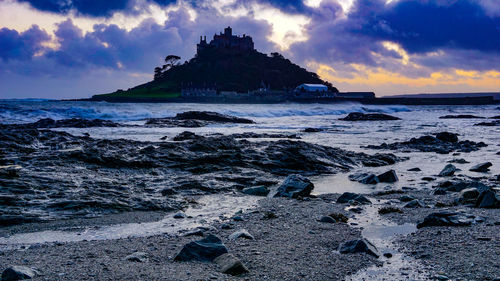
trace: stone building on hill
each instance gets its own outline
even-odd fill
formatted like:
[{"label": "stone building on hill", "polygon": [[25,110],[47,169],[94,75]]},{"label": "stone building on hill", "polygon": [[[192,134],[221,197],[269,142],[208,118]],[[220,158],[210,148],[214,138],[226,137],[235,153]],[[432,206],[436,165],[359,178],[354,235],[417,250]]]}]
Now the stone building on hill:
[{"label": "stone building on hill", "polygon": [[224,33],[215,34],[212,40],[208,44],[205,35],[204,37],[200,36],[200,41],[197,45],[197,54],[208,48],[213,48],[222,49],[222,48],[240,51],[242,52],[253,51],[254,49],[254,45],[252,37],[247,35],[243,34],[243,36],[236,36],[232,34],[232,29],[229,25],[228,27],[224,29]]}]

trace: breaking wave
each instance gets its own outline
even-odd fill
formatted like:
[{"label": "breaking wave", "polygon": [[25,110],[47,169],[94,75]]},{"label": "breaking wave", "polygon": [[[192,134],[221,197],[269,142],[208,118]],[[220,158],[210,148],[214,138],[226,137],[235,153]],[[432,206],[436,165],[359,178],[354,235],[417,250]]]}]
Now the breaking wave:
[{"label": "breaking wave", "polygon": [[192,110],[206,110],[243,117],[265,118],[295,116],[315,116],[340,115],[352,112],[370,112],[391,113],[411,111],[408,107],[397,105],[364,105],[356,103],[332,104],[275,104],[253,105],[247,104],[243,105],[213,104],[183,104],[179,103],[163,104],[135,104],[127,103],[119,104],[100,102],[68,102],[40,100],[0,100],[0,123],[18,123],[33,122],[43,118],[51,118],[56,120],[72,118],[93,119],[103,119],[123,122],[141,120],[148,118],[157,118],[173,116],[177,113]]}]

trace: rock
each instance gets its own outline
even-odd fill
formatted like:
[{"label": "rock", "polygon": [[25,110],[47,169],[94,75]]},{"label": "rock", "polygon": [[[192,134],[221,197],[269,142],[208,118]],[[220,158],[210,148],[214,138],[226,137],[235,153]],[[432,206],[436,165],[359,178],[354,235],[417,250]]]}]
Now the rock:
[{"label": "rock", "polygon": [[356,181],[365,184],[375,184],[379,183],[379,179],[375,174],[359,173],[357,174],[355,174],[349,175],[349,179],[353,181]]},{"label": "rock", "polygon": [[328,215],[328,216],[332,218],[338,222],[347,223],[348,221],[348,217],[342,213],[332,213]]},{"label": "rock", "polygon": [[187,237],[192,236],[204,236],[204,231],[202,229],[198,228],[193,230],[192,230],[185,233],[184,234],[183,236]]},{"label": "rock", "polygon": [[263,216],[262,219],[268,220],[269,219],[274,219],[278,217],[279,216],[275,215],[277,214],[271,211],[266,211]]},{"label": "rock", "polygon": [[279,134],[259,133],[249,132],[246,132],[242,133],[237,133],[229,135],[229,137],[236,138],[236,139],[247,138],[254,138],[252,139],[259,138],[264,138],[277,139],[281,138],[292,139],[301,139],[301,137],[296,134]]},{"label": "rock", "polygon": [[22,124],[26,127],[35,128],[79,128],[102,127],[112,127],[125,126],[108,120],[96,119],[85,119],[75,118],[59,120],[55,120],[48,118],[44,118],[46,119],[41,119],[36,122],[27,124]]},{"label": "rock", "polygon": [[397,182],[398,180],[398,178],[395,171],[394,170],[390,170],[386,172],[377,176],[380,182],[391,183]]},{"label": "rock", "polygon": [[289,198],[305,197],[309,196],[314,187],[313,183],[307,178],[300,175],[289,175],[278,188],[276,193],[273,197],[291,197]]},{"label": "rock", "polygon": [[246,229],[242,229],[235,232],[228,237],[231,240],[237,240],[239,238],[243,238],[247,239],[254,240],[254,238]]},{"label": "rock", "polygon": [[454,143],[458,142],[458,134],[447,132],[441,132],[436,134],[436,138],[444,142],[449,142]]},{"label": "rock", "polygon": [[192,261],[192,260],[205,262],[212,261],[219,256],[228,252],[227,248],[225,246],[219,238],[211,234],[205,238],[197,241],[193,241],[185,245],[184,246],[174,259],[176,261]]},{"label": "rock", "polygon": [[449,163],[453,163],[464,164],[471,163],[466,160],[462,158],[457,158],[459,159],[453,159],[449,161],[447,162]]},{"label": "rock", "polygon": [[500,120],[493,120],[495,121],[487,122],[482,122],[474,124],[474,126],[486,126],[491,127],[496,126],[500,126]]},{"label": "rock", "polygon": [[2,276],[1,274],[2,281],[13,281],[18,280],[31,279],[35,277],[38,273],[33,269],[28,267],[22,266],[11,266],[9,267],[3,271]]},{"label": "rock", "polygon": [[465,204],[470,203],[474,203],[476,202],[476,198],[479,196],[479,192],[477,188],[467,188],[460,191],[460,192],[458,200],[459,203]]},{"label": "rock", "polygon": [[484,162],[486,163],[481,163],[474,166],[469,169],[470,171],[479,172],[488,172],[490,167],[492,166],[492,163],[490,162]]},{"label": "rock", "polygon": [[454,165],[450,164],[447,164],[439,174],[439,176],[444,177],[448,177],[454,175],[454,174],[457,169]]},{"label": "rock", "polygon": [[182,120],[196,120],[209,121],[221,123],[233,123],[252,124],[256,122],[248,119],[222,114],[216,112],[204,111],[186,111],[188,112],[178,113],[173,119]]},{"label": "rock", "polygon": [[259,186],[255,187],[248,187],[243,189],[242,192],[243,193],[248,195],[259,196],[267,196],[269,193],[270,192],[268,188],[264,186]]},{"label": "rock", "polygon": [[415,172],[422,171],[420,168],[416,167],[414,168],[409,169],[406,171],[411,171]]},{"label": "rock", "polygon": [[406,195],[401,196],[399,199],[401,202],[408,202],[416,199],[415,197]]},{"label": "rock", "polygon": [[143,262],[147,261],[147,254],[143,252],[136,252],[134,253],[129,255],[125,257],[126,260],[136,262]]},{"label": "rock", "polygon": [[249,272],[248,268],[238,259],[231,254],[226,253],[221,255],[216,258],[215,257],[214,263],[216,263],[219,267],[220,272],[227,274],[229,274],[235,276]]},{"label": "rock", "polygon": [[392,256],[392,253],[386,252],[388,253],[384,253],[383,256],[387,258],[392,258],[393,254]]},{"label": "rock", "polygon": [[161,190],[161,193],[163,196],[172,195],[176,193],[174,189],[170,188],[165,188]]},{"label": "rock", "polygon": [[482,221],[482,219],[469,214],[465,214],[457,212],[444,211],[442,212],[438,212],[432,213],[425,217],[423,221],[417,224],[417,228],[432,226],[469,226],[474,223]]},{"label": "rock", "polygon": [[356,202],[360,204],[371,204],[371,202],[369,199],[362,195],[354,193],[349,192],[345,192],[338,198],[336,202],[339,203],[349,203],[352,201]]},{"label": "rock", "polygon": [[173,218],[178,219],[182,219],[187,217],[185,213],[179,212],[175,214],[174,214]]},{"label": "rock", "polygon": [[320,128],[306,128],[302,131],[308,133],[320,132],[325,130],[322,129]]},{"label": "rock", "polygon": [[481,192],[477,198],[476,203],[476,207],[481,208],[500,208],[500,197],[497,193],[492,190],[485,190]]},{"label": "rock", "polygon": [[447,115],[439,117],[439,119],[484,119],[484,117],[477,116],[473,115],[461,114],[463,115]]},{"label": "rock", "polygon": [[192,132],[186,131],[184,131],[173,138],[173,141],[182,141],[196,139],[201,137]]},{"label": "rock", "polygon": [[422,177],[421,180],[426,181],[430,181],[428,182],[433,181],[436,179],[432,177]]},{"label": "rock", "polygon": [[478,181],[463,181],[453,182],[448,181],[440,183],[439,187],[443,189],[444,191],[459,192],[465,189],[470,188],[477,188],[479,192],[490,189],[489,188],[489,187]]},{"label": "rock", "polygon": [[337,221],[333,218],[329,216],[322,216],[319,220],[319,222],[328,223],[336,223]]},{"label": "rock", "polygon": [[364,239],[358,239],[349,241],[344,243],[339,246],[339,252],[343,254],[350,253],[365,253],[369,254],[378,258],[380,255],[377,249],[372,243],[367,240],[363,238]]},{"label": "rock", "polygon": [[234,216],[231,218],[235,221],[244,221],[243,217],[239,216]]},{"label": "rock", "polygon": [[[412,138],[408,141],[391,143],[392,144],[383,143],[380,145],[369,145],[365,148],[376,149],[386,149],[408,151],[435,152],[442,154],[447,154],[454,151],[467,152],[476,151],[483,147],[488,146],[483,142],[475,142],[467,140],[461,141],[455,141],[456,134],[446,132],[435,134],[441,138],[438,139],[437,137],[429,135],[416,138]],[[455,134],[455,138],[451,136]]]},{"label": "rock", "polygon": [[385,114],[377,113],[368,113],[366,114],[358,112],[352,112],[354,113],[349,113],[346,117],[338,119],[340,120],[349,121],[377,121],[396,120],[400,120],[400,118],[393,116]]},{"label": "rock", "polygon": [[404,212],[400,209],[396,207],[390,206],[385,206],[387,207],[383,207],[378,210],[378,213],[384,215],[382,214],[397,213],[402,213]]},{"label": "rock", "polygon": [[413,200],[409,202],[404,205],[404,208],[422,208],[426,206],[419,200],[415,199],[416,200]]}]

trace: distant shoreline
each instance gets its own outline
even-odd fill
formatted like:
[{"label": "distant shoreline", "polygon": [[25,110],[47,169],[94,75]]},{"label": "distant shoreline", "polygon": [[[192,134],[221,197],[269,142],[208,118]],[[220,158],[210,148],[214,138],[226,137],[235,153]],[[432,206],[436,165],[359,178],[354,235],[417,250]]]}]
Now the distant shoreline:
[{"label": "distant shoreline", "polygon": [[97,98],[93,97],[88,99],[76,99],[72,101],[101,101],[117,103],[194,103],[217,104],[269,104],[292,103],[302,103],[306,104],[315,103],[336,103],[357,102],[363,104],[388,105],[473,105],[487,105],[500,104],[500,100],[496,100],[491,96],[467,97],[433,98],[393,97],[387,97],[368,99],[344,98],[321,98],[299,99],[293,99],[289,100],[283,99],[251,99],[239,98],[235,99],[221,98],[195,98],[191,97],[187,98],[150,98],[126,97],[123,96],[119,97],[101,97]]}]

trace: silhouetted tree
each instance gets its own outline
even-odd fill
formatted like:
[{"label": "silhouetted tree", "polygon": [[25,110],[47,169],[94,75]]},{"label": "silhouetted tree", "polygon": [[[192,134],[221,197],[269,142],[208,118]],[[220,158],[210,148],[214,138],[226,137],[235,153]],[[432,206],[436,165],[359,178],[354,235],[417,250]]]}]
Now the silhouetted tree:
[{"label": "silhouetted tree", "polygon": [[163,70],[167,70],[179,64],[178,61],[182,58],[176,55],[168,55],[165,59],[165,63],[163,66]]}]

